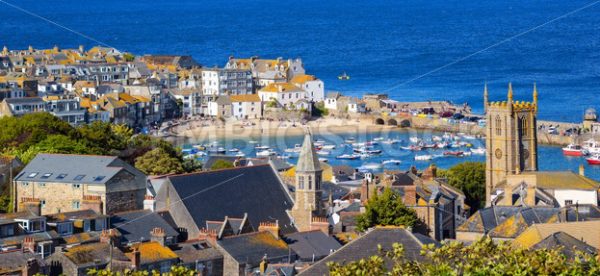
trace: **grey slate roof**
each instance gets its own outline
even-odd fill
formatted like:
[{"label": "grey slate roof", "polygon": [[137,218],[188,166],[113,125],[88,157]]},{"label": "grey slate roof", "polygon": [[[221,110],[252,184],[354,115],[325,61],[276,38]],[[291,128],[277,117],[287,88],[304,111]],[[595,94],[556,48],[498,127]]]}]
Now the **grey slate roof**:
[{"label": "grey slate roof", "polygon": [[25,97],[21,98],[6,98],[5,101],[10,104],[22,104],[26,103],[33,104],[33,103],[38,104],[42,104],[45,102],[39,97]]},{"label": "grey slate roof", "polygon": [[[345,263],[356,261],[363,258],[367,258],[374,255],[378,255],[378,245],[381,245],[383,250],[391,250],[393,243],[398,243],[404,245],[404,255],[407,259],[418,261],[424,259],[420,254],[422,245],[433,243],[438,247],[439,243],[429,237],[416,233],[412,233],[405,229],[393,227],[376,228],[371,230],[364,235],[347,244],[332,254],[316,263],[304,271],[299,275],[309,275],[313,276],[324,275],[329,275],[329,271],[327,265],[328,262]],[[390,260],[386,260],[386,266],[391,266]]]},{"label": "grey slate roof", "polygon": [[314,231],[298,232],[286,236],[285,239],[291,249],[298,255],[299,259],[306,261],[319,260],[327,256],[332,252],[338,250],[342,245],[332,237],[331,237],[319,230],[312,230]]},{"label": "grey slate roof", "polygon": [[275,238],[270,232],[264,231],[227,237],[217,241],[219,246],[236,260],[240,264],[248,263],[253,267],[258,265],[266,254],[268,260],[286,258],[291,255],[293,261],[296,254],[291,253],[286,243],[282,240]]},{"label": "grey slate roof", "polygon": [[594,255],[598,252],[596,248],[564,232],[557,232],[552,234],[533,246],[532,249],[541,249],[560,248],[560,252],[566,256],[570,259],[574,259],[577,255],[576,254],[578,250],[585,253]]},{"label": "grey slate roof", "polygon": [[20,249],[12,251],[4,252],[0,252],[0,271],[7,271],[19,269],[27,265],[28,260],[35,260],[41,267],[45,267],[46,265],[45,261],[42,259],[41,255],[35,254],[28,251],[24,252]]},{"label": "grey slate roof", "polygon": [[206,242],[203,241],[199,242],[192,242],[180,243],[172,247],[173,252],[177,254],[180,259],[182,263],[194,263],[197,261],[202,261],[213,260],[223,258],[223,255],[216,249]]},{"label": "grey slate roof", "polygon": [[174,237],[178,236],[178,232],[166,221],[157,213],[152,212],[149,210],[136,210],[138,211],[133,211],[118,213],[112,216],[110,220],[111,226],[117,229],[121,234],[123,243],[129,243],[149,241],[151,236],[150,233],[153,228],[158,227],[164,229],[167,237]]},{"label": "grey slate roof", "polygon": [[[100,184],[105,184],[121,171],[125,170],[137,177],[145,177],[142,173],[130,165],[118,158],[113,156],[83,155],[67,154],[47,154],[43,153],[37,155],[23,170],[15,179],[17,181],[40,182],[59,183],[77,183]],[[145,187],[125,187],[122,185],[119,187],[124,189],[131,188],[137,189]]]},{"label": "grey slate roof", "polygon": [[196,225],[200,228],[205,226],[207,220],[220,221],[226,216],[235,217],[243,217],[246,212],[254,229],[258,229],[259,223],[279,221],[282,233],[296,232],[296,228],[292,226],[290,218],[286,210],[290,210],[293,206],[293,202],[289,195],[287,188],[269,165],[251,166],[198,173],[169,176],[168,178],[173,187]]},{"label": "grey slate roof", "polygon": [[322,170],[313,144],[311,135],[306,133],[301,149],[298,159],[298,162],[296,167],[296,171],[303,172],[313,172]]}]

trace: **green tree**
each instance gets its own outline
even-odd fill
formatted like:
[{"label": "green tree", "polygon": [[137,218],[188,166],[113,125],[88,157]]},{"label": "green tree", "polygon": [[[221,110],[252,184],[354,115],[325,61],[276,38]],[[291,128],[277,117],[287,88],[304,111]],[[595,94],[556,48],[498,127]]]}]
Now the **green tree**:
[{"label": "green tree", "polygon": [[347,275],[598,275],[600,271],[600,264],[594,256],[580,252],[575,260],[571,260],[561,253],[559,248],[532,250],[528,249],[516,248],[508,242],[502,242],[496,243],[489,238],[484,238],[469,245],[454,241],[444,243],[441,247],[437,248],[430,244],[423,247],[421,251],[422,259],[417,261],[407,259],[404,255],[404,250],[401,244],[394,244],[390,251],[381,251],[378,255],[345,264],[329,263],[330,275],[338,276]]},{"label": "green tree", "polygon": [[225,160],[219,159],[221,160],[216,160],[213,164],[210,169],[213,170],[224,169],[228,168],[232,168],[234,167],[233,163]]},{"label": "green tree", "polygon": [[197,275],[195,271],[191,269],[181,266],[172,266],[170,271],[166,273],[161,273],[155,270],[149,271],[135,271],[127,269],[121,272],[114,272],[107,269],[90,269],[87,271],[87,275],[92,276],[192,276]]},{"label": "green tree", "polygon": [[313,109],[313,115],[317,117],[321,117],[326,116],[329,114],[329,110],[325,108],[325,106],[324,102],[320,102],[316,103]]},{"label": "green tree", "polygon": [[419,220],[418,219],[415,211],[405,206],[400,195],[386,187],[381,195],[377,195],[377,193],[369,199],[365,207],[365,212],[356,217],[357,225],[357,229],[360,231],[364,231],[371,227],[380,225],[382,226],[389,225],[411,227],[416,226]]},{"label": "green tree", "polygon": [[33,113],[18,117],[4,117],[0,118],[0,152],[10,151],[16,149],[23,151],[27,149],[31,146],[45,139],[48,135],[57,134],[61,134],[73,138],[77,138],[77,131],[67,123],[48,113]]},{"label": "green tree", "polygon": [[111,130],[114,135],[122,142],[126,142],[130,140],[134,133],[133,129],[129,128],[127,125],[123,124],[115,124],[111,125]]},{"label": "green tree", "polygon": [[162,148],[159,147],[154,149],[147,152],[141,156],[135,159],[135,167],[146,174],[151,175],[159,175],[179,173],[183,173],[184,171],[183,166],[181,160],[172,156]]},{"label": "green tree", "polygon": [[135,57],[133,54],[129,53],[125,53],[124,52],[123,57],[126,60],[124,61],[130,62],[134,61]]},{"label": "green tree", "polygon": [[198,160],[194,158],[185,158],[183,161],[182,165],[185,172],[192,172],[199,171],[202,167],[202,163]]},{"label": "green tree", "polygon": [[27,163],[31,161],[38,153],[51,153],[74,154],[102,154],[103,150],[97,147],[93,147],[82,141],[76,140],[64,135],[58,134],[54,134],[48,136],[43,140],[23,151],[17,150],[16,154],[22,162]]},{"label": "green tree", "polygon": [[485,172],[485,163],[479,162],[465,162],[456,165],[445,171],[440,175],[448,179],[448,184],[460,190],[464,193],[466,198],[465,201],[468,205],[472,207],[472,213],[485,205],[485,183],[486,179]]}]

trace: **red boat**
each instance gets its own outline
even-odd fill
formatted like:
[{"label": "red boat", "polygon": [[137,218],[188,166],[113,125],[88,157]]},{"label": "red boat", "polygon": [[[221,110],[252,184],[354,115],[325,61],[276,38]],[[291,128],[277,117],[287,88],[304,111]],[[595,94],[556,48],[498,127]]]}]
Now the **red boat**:
[{"label": "red boat", "polygon": [[589,165],[600,165],[600,155],[597,154],[590,157],[586,158],[586,162],[587,161]]},{"label": "red boat", "polygon": [[462,156],[465,154],[461,151],[446,151],[442,154],[449,156]]},{"label": "red boat", "polygon": [[566,147],[562,148],[563,154],[567,156],[583,156],[588,154],[587,150],[586,150],[582,147],[579,145],[574,144],[570,144]]}]

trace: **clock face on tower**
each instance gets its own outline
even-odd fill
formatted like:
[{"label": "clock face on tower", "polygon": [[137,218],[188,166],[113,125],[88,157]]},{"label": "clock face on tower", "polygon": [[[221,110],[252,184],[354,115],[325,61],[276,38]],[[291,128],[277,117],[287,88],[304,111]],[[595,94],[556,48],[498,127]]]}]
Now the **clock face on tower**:
[{"label": "clock face on tower", "polygon": [[496,158],[499,159],[501,159],[503,154],[502,150],[498,148],[497,148],[494,153]]}]

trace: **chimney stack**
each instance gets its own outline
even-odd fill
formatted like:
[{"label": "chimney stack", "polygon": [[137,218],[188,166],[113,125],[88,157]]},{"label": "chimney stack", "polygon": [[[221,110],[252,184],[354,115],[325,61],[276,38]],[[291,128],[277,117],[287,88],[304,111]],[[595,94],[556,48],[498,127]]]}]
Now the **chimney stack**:
[{"label": "chimney stack", "polygon": [[157,227],[156,227],[152,229],[150,233],[151,237],[151,241],[158,242],[161,246],[165,246],[166,244],[166,234],[164,229]]},{"label": "chimney stack", "polygon": [[100,242],[109,244],[112,242],[113,245],[116,245],[118,242],[118,237],[116,229],[112,228],[114,229],[103,229],[100,235]]},{"label": "chimney stack", "polygon": [[259,228],[258,231],[266,231],[271,233],[275,238],[279,239],[280,237],[279,233],[280,229],[278,222],[278,220],[276,220],[275,223],[269,222],[263,222],[259,224]]},{"label": "chimney stack", "polygon": [[24,252],[28,252],[35,253],[35,242],[34,238],[29,236],[30,237],[24,237],[22,244],[22,251]]},{"label": "chimney stack", "polygon": [[132,264],[132,268],[136,270],[140,269],[141,260],[141,256],[140,252],[138,248],[134,248],[132,254],[131,262]]},{"label": "chimney stack", "polygon": [[200,230],[199,239],[208,241],[212,246],[215,246],[216,244],[217,238],[217,234],[216,230],[208,229],[204,228]]},{"label": "chimney stack", "polygon": [[156,201],[153,196],[149,195],[146,195],[144,201],[143,200],[143,205],[145,210],[149,210],[153,212],[157,211],[156,210]]},{"label": "chimney stack", "polygon": [[313,230],[319,230],[327,235],[331,234],[329,232],[329,223],[326,217],[312,217],[311,222],[310,229]]}]

